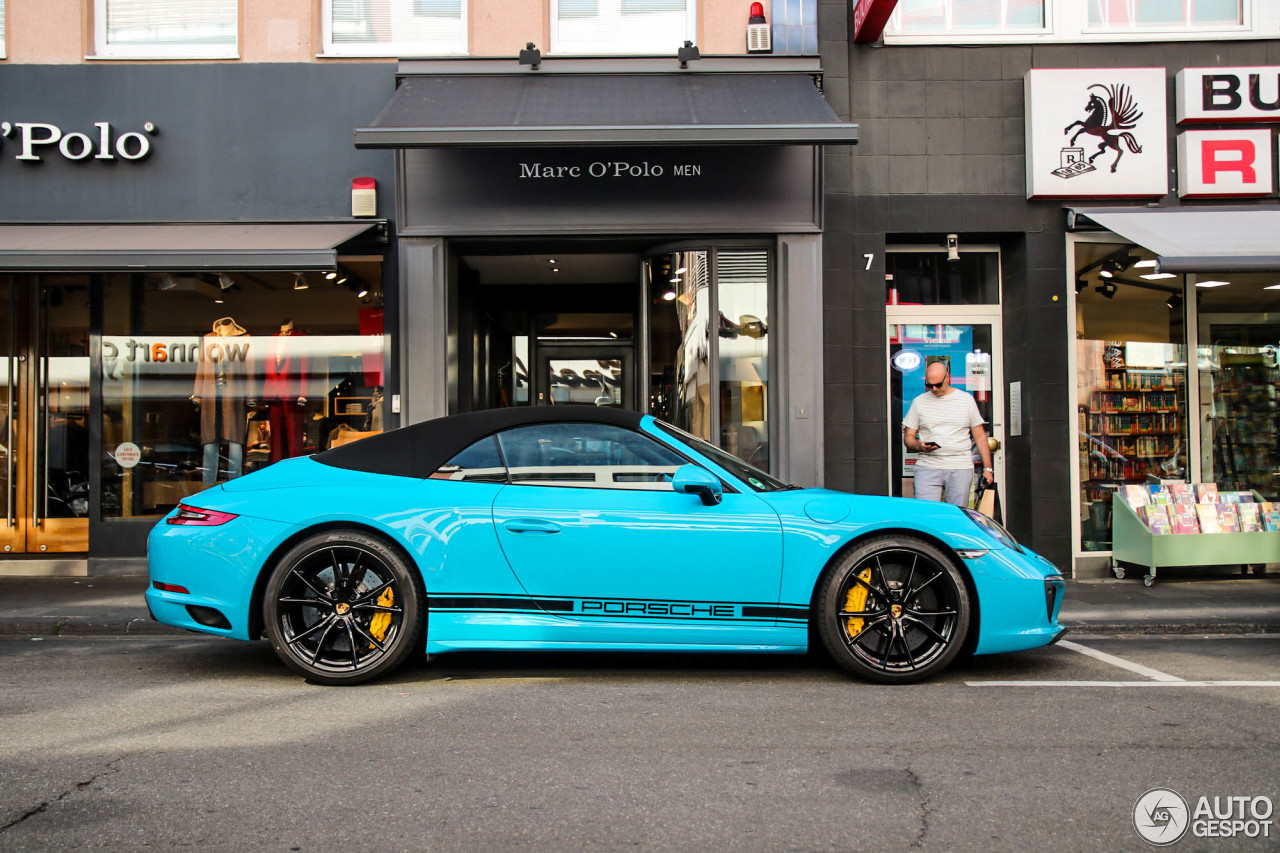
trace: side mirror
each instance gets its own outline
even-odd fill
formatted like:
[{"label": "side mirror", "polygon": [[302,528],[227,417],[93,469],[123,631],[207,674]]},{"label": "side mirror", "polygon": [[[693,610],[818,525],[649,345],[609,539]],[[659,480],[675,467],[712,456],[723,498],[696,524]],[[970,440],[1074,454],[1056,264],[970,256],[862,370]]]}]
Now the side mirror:
[{"label": "side mirror", "polygon": [[677,493],[698,495],[705,506],[712,506],[720,504],[722,500],[722,486],[718,478],[706,470],[696,465],[690,464],[685,464],[676,469],[672,479],[673,489]]}]

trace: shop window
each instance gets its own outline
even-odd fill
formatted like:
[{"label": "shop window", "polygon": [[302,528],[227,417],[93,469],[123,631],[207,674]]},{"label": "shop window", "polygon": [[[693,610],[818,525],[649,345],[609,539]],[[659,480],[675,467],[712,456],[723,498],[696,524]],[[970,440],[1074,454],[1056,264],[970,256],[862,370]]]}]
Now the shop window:
[{"label": "shop window", "polygon": [[512,484],[660,491],[671,491],[672,475],[685,461],[682,457],[646,436],[622,428],[599,424],[561,424],[551,423],[513,429],[499,434],[498,438]]},{"label": "shop window", "polygon": [[1030,32],[1046,29],[1045,0],[901,0],[891,17],[887,30],[893,34],[991,33]]},{"label": "shop window", "polygon": [[717,253],[718,337],[718,371],[721,447],[733,455],[757,467],[769,470],[767,391],[769,345],[768,311],[768,252],[764,250],[731,251],[724,250]]},{"label": "shop window", "polygon": [[948,253],[941,251],[890,250],[886,254],[886,305],[994,305],[1000,302],[1000,257],[998,252],[990,250],[960,251],[957,260],[948,260]]},{"label": "shop window", "polygon": [[1104,31],[1118,31],[1180,29],[1220,29],[1224,27],[1241,27],[1244,23],[1244,0],[1135,0],[1088,0],[1088,29]]},{"label": "shop window", "polygon": [[106,58],[234,58],[237,53],[238,27],[238,0],[96,0],[95,11],[96,56]]},{"label": "shop window", "polygon": [[652,54],[673,55],[686,39],[696,43],[696,18],[694,0],[552,0],[552,52],[558,54],[596,54],[619,55]]},{"label": "shop window", "polygon": [[1187,410],[1187,365],[1182,277],[1156,272],[1154,256],[1130,245],[1083,243],[1076,247],[1076,358],[1078,459],[1082,551],[1111,551],[1112,506],[1115,496],[1126,485],[1144,485],[1157,479],[1186,479],[1190,476]]},{"label": "shop window", "polygon": [[320,273],[229,272],[220,274],[152,273],[107,276],[104,285],[104,314],[101,341],[103,461],[102,513],[107,519],[158,516],[196,492],[285,458],[307,455],[383,431],[383,326],[380,262],[362,257],[342,266],[332,279]]},{"label": "shop window", "polygon": [[324,53],[330,55],[379,56],[465,55],[467,51],[466,0],[324,0]]},{"label": "shop window", "polygon": [[1197,326],[1197,373],[1200,401],[1200,442],[1201,481],[1217,483],[1220,491],[1256,490],[1265,500],[1280,500],[1280,374],[1276,356],[1280,348],[1280,275],[1258,273],[1197,274],[1190,289],[1195,295]]}]

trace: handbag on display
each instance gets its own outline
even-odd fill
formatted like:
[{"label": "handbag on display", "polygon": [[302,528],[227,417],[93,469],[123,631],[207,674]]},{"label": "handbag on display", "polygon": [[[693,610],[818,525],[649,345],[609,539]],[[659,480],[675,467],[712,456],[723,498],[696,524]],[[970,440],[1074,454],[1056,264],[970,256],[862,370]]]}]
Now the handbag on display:
[{"label": "handbag on display", "polygon": [[997,486],[993,480],[989,485],[983,477],[979,477],[975,492],[975,507],[977,511],[998,522],[1003,523],[1001,507]]}]

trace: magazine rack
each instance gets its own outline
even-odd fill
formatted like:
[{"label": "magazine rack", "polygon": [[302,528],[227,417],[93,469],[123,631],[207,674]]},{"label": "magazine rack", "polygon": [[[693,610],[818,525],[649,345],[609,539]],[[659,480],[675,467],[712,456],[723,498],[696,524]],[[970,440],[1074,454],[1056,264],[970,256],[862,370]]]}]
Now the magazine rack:
[{"label": "magazine rack", "polygon": [[[1117,578],[1125,577],[1125,563],[1146,567],[1149,572],[1142,577],[1145,586],[1154,584],[1158,569],[1174,567],[1227,566],[1236,565],[1246,568],[1252,565],[1258,573],[1268,563],[1280,563],[1280,532],[1257,532],[1193,534],[1152,534],[1145,523],[1122,496],[1117,495],[1113,501],[1113,539],[1112,570]],[[1261,496],[1254,492],[1255,500],[1261,502]]]}]

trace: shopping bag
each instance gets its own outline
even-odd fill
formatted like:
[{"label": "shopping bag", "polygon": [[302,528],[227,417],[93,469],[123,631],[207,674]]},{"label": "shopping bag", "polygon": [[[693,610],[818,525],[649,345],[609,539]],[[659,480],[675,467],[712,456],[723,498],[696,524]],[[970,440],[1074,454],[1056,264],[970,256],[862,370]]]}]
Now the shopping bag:
[{"label": "shopping bag", "polygon": [[998,522],[1003,523],[1001,507],[997,486],[994,482],[988,484],[985,479],[980,477],[975,491],[976,503],[976,509],[981,513]]}]

